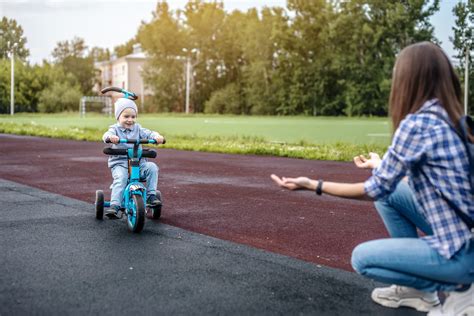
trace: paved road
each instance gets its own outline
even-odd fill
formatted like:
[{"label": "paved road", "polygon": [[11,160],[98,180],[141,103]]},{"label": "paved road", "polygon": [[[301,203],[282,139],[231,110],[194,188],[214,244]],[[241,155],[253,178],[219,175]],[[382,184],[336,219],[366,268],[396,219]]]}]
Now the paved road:
[{"label": "paved road", "polygon": [[351,272],[330,268],[247,246],[195,233],[155,221],[148,221],[142,234],[129,234],[124,221],[95,220],[92,204],[5,180],[0,181],[0,315],[131,315],[303,315],[421,315],[408,309],[389,309],[380,307],[370,302],[369,293],[375,284]]}]

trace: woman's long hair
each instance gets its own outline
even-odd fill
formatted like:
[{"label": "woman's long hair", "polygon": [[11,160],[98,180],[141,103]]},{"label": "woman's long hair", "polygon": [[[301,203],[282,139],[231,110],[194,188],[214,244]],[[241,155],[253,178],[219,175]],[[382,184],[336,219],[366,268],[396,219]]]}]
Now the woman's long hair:
[{"label": "woman's long hair", "polygon": [[407,114],[414,113],[427,101],[434,98],[437,98],[448,114],[451,120],[459,131],[458,122],[463,113],[460,82],[449,60],[441,48],[430,42],[421,42],[409,46],[403,49],[397,58],[393,72],[389,111],[392,119],[394,132]]}]

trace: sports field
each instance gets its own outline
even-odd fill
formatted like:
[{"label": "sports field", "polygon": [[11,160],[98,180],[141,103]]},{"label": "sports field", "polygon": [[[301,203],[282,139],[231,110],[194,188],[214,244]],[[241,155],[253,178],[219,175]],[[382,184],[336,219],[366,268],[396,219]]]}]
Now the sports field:
[{"label": "sports field", "polygon": [[[267,142],[326,144],[340,142],[356,144],[367,144],[388,145],[390,140],[390,124],[387,118],[304,117],[300,116],[287,117],[267,116],[223,116],[217,115],[141,114],[137,120],[142,126],[157,131],[166,136],[228,137],[251,138],[257,138]],[[79,113],[45,114],[24,114],[20,113],[13,116],[5,115],[0,115],[0,123],[7,123],[30,124],[62,129],[75,128],[86,128],[97,129],[105,131],[109,125],[114,123],[115,119],[94,113],[87,114],[85,118],[80,118]]]}]

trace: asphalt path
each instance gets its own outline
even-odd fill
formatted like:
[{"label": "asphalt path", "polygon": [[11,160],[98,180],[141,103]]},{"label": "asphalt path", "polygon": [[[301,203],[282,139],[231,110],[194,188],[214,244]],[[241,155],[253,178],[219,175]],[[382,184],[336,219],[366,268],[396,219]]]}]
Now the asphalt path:
[{"label": "asphalt path", "polygon": [[[210,237],[156,221],[148,220],[142,234],[128,233],[124,220],[95,220],[92,204],[10,181],[0,179],[0,311],[0,315],[237,315],[420,315],[412,310],[383,308],[370,301],[369,293],[376,284],[351,272],[323,266],[241,244]],[[6,167],[2,152],[2,170]],[[48,178],[46,173],[43,180],[47,183]]]}]

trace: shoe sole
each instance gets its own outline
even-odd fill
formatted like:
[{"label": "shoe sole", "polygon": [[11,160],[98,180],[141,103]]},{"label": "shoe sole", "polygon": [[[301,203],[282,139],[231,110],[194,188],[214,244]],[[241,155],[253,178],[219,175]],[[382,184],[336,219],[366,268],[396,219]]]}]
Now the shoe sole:
[{"label": "shoe sole", "polygon": [[402,299],[397,301],[393,300],[390,300],[386,298],[380,299],[382,298],[372,296],[373,301],[383,306],[393,308],[405,307],[409,307],[421,312],[427,312],[434,307],[440,304],[440,301],[434,302],[427,302],[421,299]]},{"label": "shoe sole", "polygon": [[113,213],[109,213],[104,215],[109,219],[114,220],[114,219],[118,219],[122,218]]},{"label": "shoe sole", "polygon": [[429,316],[441,316],[445,315],[456,316],[474,316],[474,307],[467,307],[467,309],[464,309],[460,311],[458,311],[454,314],[447,314],[442,311],[442,307],[438,307],[438,308],[433,309],[426,315]]},{"label": "shoe sole", "polygon": [[468,308],[462,311],[461,314],[462,315],[470,316],[474,316],[474,307],[468,307]]}]

